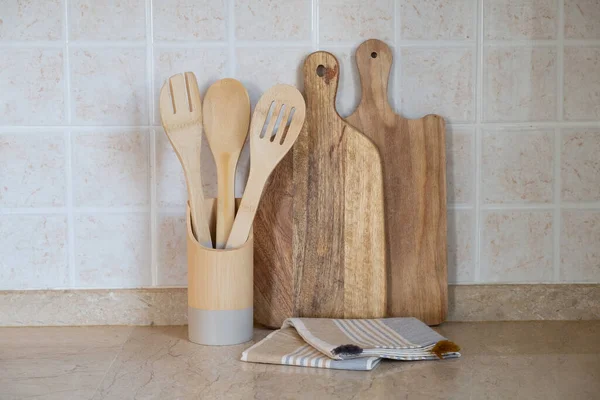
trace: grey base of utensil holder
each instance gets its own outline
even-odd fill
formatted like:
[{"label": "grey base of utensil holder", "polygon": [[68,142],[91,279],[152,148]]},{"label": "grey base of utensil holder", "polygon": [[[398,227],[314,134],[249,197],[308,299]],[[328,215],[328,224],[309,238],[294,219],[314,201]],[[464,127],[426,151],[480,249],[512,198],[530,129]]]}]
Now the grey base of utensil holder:
[{"label": "grey base of utensil holder", "polygon": [[246,342],[252,339],[253,333],[253,307],[236,310],[205,310],[188,307],[188,328],[189,340],[195,343],[206,345],[232,345]]}]

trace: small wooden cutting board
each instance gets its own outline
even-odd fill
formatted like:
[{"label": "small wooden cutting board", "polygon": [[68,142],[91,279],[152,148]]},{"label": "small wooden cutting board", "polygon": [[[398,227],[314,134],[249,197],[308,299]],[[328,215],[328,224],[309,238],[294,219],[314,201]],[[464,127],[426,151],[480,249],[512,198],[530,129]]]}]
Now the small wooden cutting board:
[{"label": "small wooden cutting board", "polygon": [[392,52],[384,42],[372,39],[361,44],[355,53],[361,81],[362,97],[358,107],[346,120],[372,140],[379,149],[383,165],[385,200],[388,271],[388,316],[399,317],[415,317],[431,325],[438,325],[446,319],[448,302],[447,295],[447,254],[445,136],[444,119],[436,115],[428,115],[419,119],[409,120],[395,114],[388,102],[387,92],[388,80],[392,64]]},{"label": "small wooden cutting board", "polygon": [[343,120],[336,111],[335,104],[339,75],[339,63],[331,53],[317,52],[307,56],[303,69],[307,111],[305,127],[294,148],[293,177],[294,186],[293,207],[294,314],[303,317],[350,318],[375,318],[384,316],[386,308],[386,274],[383,188],[381,160],[376,146],[362,134]]}]

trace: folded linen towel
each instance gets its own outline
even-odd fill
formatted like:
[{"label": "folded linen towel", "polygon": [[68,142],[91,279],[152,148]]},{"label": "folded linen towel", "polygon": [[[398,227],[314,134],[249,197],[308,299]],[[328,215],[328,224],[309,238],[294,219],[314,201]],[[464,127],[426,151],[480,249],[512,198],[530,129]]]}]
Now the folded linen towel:
[{"label": "folded linen towel", "polygon": [[284,320],[282,328],[271,333],[261,341],[255,344],[242,353],[241,361],[250,362],[350,370],[370,370],[376,367],[383,358],[398,360],[428,360],[460,357],[460,348],[415,318],[351,319],[291,318]]}]

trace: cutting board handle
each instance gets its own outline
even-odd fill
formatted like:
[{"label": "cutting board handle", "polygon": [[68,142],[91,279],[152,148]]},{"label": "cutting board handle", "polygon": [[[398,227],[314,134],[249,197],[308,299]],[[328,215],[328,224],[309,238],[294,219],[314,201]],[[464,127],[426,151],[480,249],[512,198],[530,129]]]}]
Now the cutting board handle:
[{"label": "cutting board handle", "polygon": [[[304,83],[304,87],[306,95],[306,101],[307,109],[316,114],[329,113],[337,114],[335,107],[335,103],[339,78],[339,65],[338,61],[334,55],[328,52],[323,51],[319,51],[311,54],[306,58],[303,69]],[[311,115],[311,112],[306,113]]]},{"label": "cutting board handle", "polygon": [[391,49],[382,41],[375,39],[369,39],[361,44],[356,51],[356,62],[358,67],[361,83],[362,94],[360,103],[358,107],[369,105],[371,107],[376,107],[381,110],[385,108],[391,111],[392,109],[388,100],[388,82],[393,60],[393,55]]}]

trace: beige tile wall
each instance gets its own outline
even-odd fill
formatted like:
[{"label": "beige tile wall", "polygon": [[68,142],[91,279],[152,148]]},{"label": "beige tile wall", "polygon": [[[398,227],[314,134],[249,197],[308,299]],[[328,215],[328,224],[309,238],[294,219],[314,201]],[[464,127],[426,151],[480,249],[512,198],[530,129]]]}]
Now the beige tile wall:
[{"label": "beige tile wall", "polygon": [[[320,48],[338,55],[342,69],[337,105],[341,115],[349,115],[361,95],[352,52],[362,40],[376,36],[390,44],[396,54],[389,97],[396,110],[410,118],[438,112],[447,120],[449,280],[454,283],[600,283],[600,3],[595,0],[249,0],[0,0],[0,289],[117,288],[186,285],[184,208],[186,196],[182,170],[160,126],[157,104],[158,89],[169,75],[189,69],[197,74],[202,91],[218,78],[233,76],[244,82],[254,103],[263,91],[277,82],[302,85],[301,62],[309,53]],[[215,172],[209,149],[204,146],[205,193],[216,195]],[[245,152],[238,171],[237,192],[241,195],[249,161]]]}]

